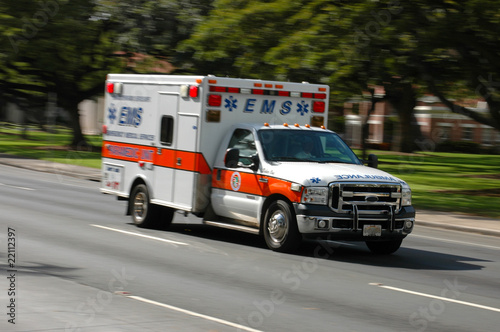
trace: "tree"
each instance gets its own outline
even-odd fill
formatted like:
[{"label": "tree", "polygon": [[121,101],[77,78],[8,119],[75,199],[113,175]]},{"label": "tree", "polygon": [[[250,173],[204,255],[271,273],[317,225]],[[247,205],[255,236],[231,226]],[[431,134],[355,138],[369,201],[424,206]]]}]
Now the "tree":
[{"label": "tree", "polygon": [[[417,32],[423,43],[428,45],[426,53],[416,59],[417,63],[429,90],[454,112],[465,115],[481,123],[500,130],[500,84],[496,76],[500,71],[500,18],[498,14],[500,10],[500,2],[488,0],[459,1],[446,1],[420,14],[425,26]],[[489,116],[485,116],[470,109],[459,105],[453,102],[452,98],[456,96],[456,91],[465,87],[469,94],[477,98],[482,98],[487,102],[489,109]]]},{"label": "tree", "polygon": [[[350,2],[321,0],[311,1],[260,1],[218,2],[210,18],[199,26],[192,39],[186,45],[194,51],[194,59],[213,69],[216,74],[236,73],[251,77],[303,81],[314,81],[332,84],[332,100],[339,104],[354,94],[362,94],[374,85],[390,85],[391,87],[408,84],[407,75],[396,77],[393,73],[396,62],[386,62],[383,46],[391,40],[385,35],[373,34],[369,36],[359,31],[370,18],[365,16],[381,5],[375,2],[359,1]],[[389,16],[399,14],[400,8],[393,6],[385,10]],[[413,139],[407,135],[411,130],[401,130],[405,135],[404,143]],[[401,89],[393,89],[393,97],[401,100],[401,95],[394,95]],[[403,125],[412,126],[409,121]],[[412,103],[399,103],[406,106]],[[403,97],[412,97],[410,93]]]},{"label": "tree", "polygon": [[127,60],[139,54],[146,57],[147,61],[144,65],[136,68],[127,67],[127,71],[145,73],[154,71],[153,66],[149,66],[151,62],[160,61],[169,61],[180,71],[189,70],[189,67],[184,68],[187,54],[177,51],[177,47],[180,42],[190,37],[194,28],[212,9],[213,0],[120,0],[100,0],[96,9],[96,17],[109,22],[108,28],[116,32],[113,42]]},{"label": "tree", "polygon": [[[47,93],[56,93],[59,105],[69,111],[72,116],[73,139],[71,146],[87,145],[81,131],[77,104],[83,100],[103,93],[106,74],[110,72],[121,72],[126,70],[134,72],[155,72],[154,66],[160,62],[170,61],[182,67],[184,54],[175,51],[178,43],[189,37],[194,26],[209,12],[212,0],[143,0],[139,1],[131,0],[118,1],[114,0],[58,0],[36,1],[29,0],[7,1],[0,1],[0,34],[3,38],[0,44],[0,88],[6,97],[13,101],[38,99],[39,103],[47,100]],[[134,67],[127,66],[133,56]]]},{"label": "tree", "polygon": [[[475,0],[466,2],[421,0],[409,2],[356,0],[347,2],[338,0],[288,1],[218,1],[212,16],[200,25],[186,47],[192,50],[196,66],[205,70],[209,68],[217,74],[237,74],[243,72],[242,76],[326,82],[332,84],[332,100],[342,104],[347,95],[360,94],[375,85],[384,86],[387,100],[393,105],[399,116],[402,151],[411,152],[416,146],[416,140],[420,135],[418,127],[414,127],[414,108],[418,94],[427,91],[433,92],[454,111],[468,116],[482,123],[498,128],[500,97],[493,75],[498,72],[499,5],[492,0]],[[453,104],[449,97],[470,95],[475,93],[485,98],[490,108],[490,117],[484,117],[473,111]]]},{"label": "tree", "polygon": [[104,82],[106,73],[112,68],[120,68],[117,59],[112,56],[115,48],[111,41],[112,33],[106,27],[107,22],[93,17],[95,1],[87,0],[59,1],[34,1],[20,0],[15,2],[3,1],[0,5],[4,11],[0,23],[3,37],[1,70],[3,75],[0,83],[3,90],[16,97],[20,96],[46,98],[47,93],[56,93],[59,105],[69,111],[72,117],[71,123],[73,134],[72,147],[87,145],[80,126],[78,104],[83,100],[104,92]]}]

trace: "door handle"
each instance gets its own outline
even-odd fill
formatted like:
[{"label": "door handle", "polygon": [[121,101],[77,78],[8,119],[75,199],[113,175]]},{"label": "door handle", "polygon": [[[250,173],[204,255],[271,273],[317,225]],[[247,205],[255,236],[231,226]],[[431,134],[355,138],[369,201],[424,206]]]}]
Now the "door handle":
[{"label": "door handle", "polygon": [[177,158],[177,163],[176,164],[177,166],[181,166],[182,159],[181,158]]}]

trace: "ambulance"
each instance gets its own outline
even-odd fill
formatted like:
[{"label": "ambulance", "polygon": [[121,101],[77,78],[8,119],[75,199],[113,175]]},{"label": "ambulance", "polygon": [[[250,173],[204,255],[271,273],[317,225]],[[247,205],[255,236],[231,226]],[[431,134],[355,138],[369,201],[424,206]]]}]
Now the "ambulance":
[{"label": "ambulance", "polygon": [[355,241],[364,241],[372,252],[379,254],[394,253],[414,227],[415,211],[411,203],[411,188],[402,180],[376,168],[376,157],[368,159],[366,166],[337,134],[325,128],[328,122],[329,85],[283,82],[208,76],[109,74],[106,82],[102,156],[102,180],[101,191],[127,201],[127,212],[138,227],[164,228],[172,222],[176,211],[197,216],[207,225],[262,235],[269,249],[282,252],[293,252],[304,238]]}]

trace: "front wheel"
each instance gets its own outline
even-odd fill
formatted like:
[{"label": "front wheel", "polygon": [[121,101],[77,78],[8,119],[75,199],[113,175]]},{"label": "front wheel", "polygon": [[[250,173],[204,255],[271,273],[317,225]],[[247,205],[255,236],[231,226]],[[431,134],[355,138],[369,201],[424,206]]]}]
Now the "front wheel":
[{"label": "front wheel", "polygon": [[282,200],[278,200],[271,203],[266,212],[264,221],[263,230],[264,238],[268,247],[274,251],[283,252],[291,252],[297,249],[301,241],[301,236],[298,230],[295,214],[292,211],[292,207],[286,202]]},{"label": "front wheel", "polygon": [[372,253],[380,255],[388,255],[393,253],[399,249],[402,243],[402,239],[398,239],[400,240],[378,241],[366,241],[366,244]]}]

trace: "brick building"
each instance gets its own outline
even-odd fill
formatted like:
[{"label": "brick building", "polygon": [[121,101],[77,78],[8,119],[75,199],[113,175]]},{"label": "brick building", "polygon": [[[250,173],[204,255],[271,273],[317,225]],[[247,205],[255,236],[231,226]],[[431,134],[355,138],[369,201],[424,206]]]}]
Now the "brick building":
[{"label": "brick building", "polygon": [[[425,96],[418,99],[415,109],[415,117],[423,135],[436,144],[445,141],[461,141],[477,143],[484,147],[500,147],[500,132],[493,128],[479,123],[465,116],[451,112],[436,96]],[[397,135],[397,125],[398,118],[397,114],[389,103],[385,101],[376,102],[375,110],[368,120],[369,127],[368,142],[384,149],[389,149]],[[358,149],[361,145],[361,126],[371,106],[371,101],[351,101],[344,104],[344,113],[346,120],[346,131],[344,137],[351,147]],[[468,102],[465,106],[477,112],[489,115],[486,102],[474,100]]]}]

